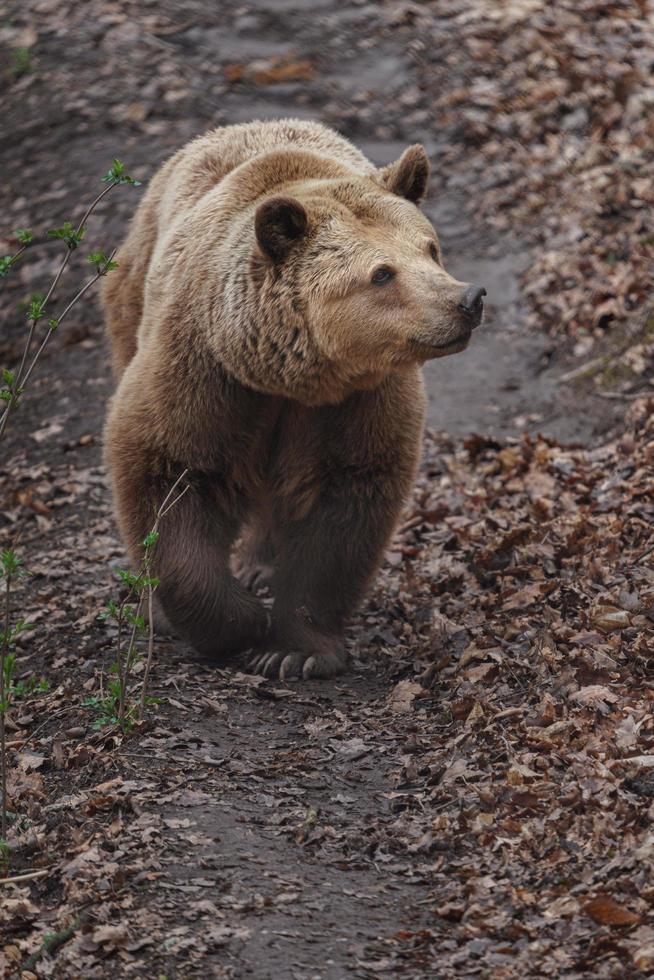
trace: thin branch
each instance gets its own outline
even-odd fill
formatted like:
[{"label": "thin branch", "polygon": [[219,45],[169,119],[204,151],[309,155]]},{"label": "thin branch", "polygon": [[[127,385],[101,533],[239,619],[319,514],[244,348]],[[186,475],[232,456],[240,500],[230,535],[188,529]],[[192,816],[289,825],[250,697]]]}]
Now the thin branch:
[{"label": "thin branch", "polygon": [[181,499],[190,488],[190,485],[187,485],[180,493],[175,500],[170,503],[166,508],[159,513],[157,522],[167,514],[171,508],[173,508]]},{"label": "thin branch", "polygon": [[[36,364],[47,344],[51,336],[55,331],[72,308],[83,296],[105,273],[99,271],[91,280],[82,287],[69,303],[57,321],[57,327],[50,327],[42,343],[34,357],[22,381],[22,386],[26,385],[30,378]],[[115,249],[110,255],[109,262],[115,253]]]},{"label": "thin branch", "polygon": [[36,879],[49,875],[49,870],[43,869],[22,874],[12,877],[0,878],[0,885],[11,884]]},{"label": "thin branch", "polygon": [[[165,508],[177,487],[188,474],[188,468],[186,468],[175,481],[159,508],[156,516],[155,523],[156,524],[166,512]],[[186,491],[189,487],[187,486],[174,503],[176,503]],[[154,531],[156,528],[152,527]]]},{"label": "thin branch", "polygon": [[9,648],[10,596],[12,574],[6,571],[5,587],[4,619],[2,645],[0,657],[0,790],[2,797],[0,828],[2,838],[6,840],[7,832],[7,779],[6,756],[6,712],[7,706],[5,702],[6,691],[5,674],[6,659]]},{"label": "thin branch", "polygon": [[125,719],[125,707],[132,664],[134,658],[135,648],[138,630],[138,620],[141,615],[144,601],[144,592],[139,596],[139,600],[136,610],[128,647],[124,660],[124,672],[121,678],[120,685],[119,720],[122,724]]},{"label": "thin branch", "polygon": [[[0,439],[4,434],[10,416],[17,403],[18,394],[25,386],[29,380],[35,365],[46,346],[55,328],[49,328],[41,345],[26,372],[25,367],[36,328],[37,319],[31,319],[27,338],[23,351],[19,367],[10,390],[12,396],[0,418]],[[42,303],[39,308],[44,312],[69,262],[74,249],[67,245],[67,251]],[[85,212],[76,229],[75,234],[79,236],[83,230],[86,222],[102,199],[114,188],[118,185],[119,181],[111,181],[105,189],[94,199]],[[97,280],[103,273],[98,273],[74,298],[58,319],[57,327],[72,307]],[[23,245],[12,259],[12,264],[27,247]],[[108,258],[110,262],[115,254],[115,249]]]},{"label": "thin branch", "polygon": [[139,712],[139,720],[143,719],[145,711],[147,692],[153,656],[154,646],[153,598],[154,589],[151,583],[148,587],[148,640],[147,655],[142,685]]}]

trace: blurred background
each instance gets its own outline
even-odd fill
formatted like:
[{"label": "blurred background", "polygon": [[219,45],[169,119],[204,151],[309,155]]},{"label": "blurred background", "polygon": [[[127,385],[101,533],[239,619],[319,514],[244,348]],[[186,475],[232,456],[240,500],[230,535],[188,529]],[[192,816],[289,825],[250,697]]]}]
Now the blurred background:
[{"label": "blurred background", "polygon": [[[34,0],[6,5],[0,24],[2,60],[2,250],[16,250],[9,230],[22,225],[41,231],[81,214],[115,155],[125,162],[129,172],[145,182],[163,160],[188,139],[216,125],[283,116],[320,119],[350,137],[379,165],[397,157],[409,142],[424,142],[433,164],[432,192],[425,208],[443,240],[446,264],[456,276],[485,284],[489,295],[487,322],[465,354],[427,366],[431,425],[455,434],[477,431],[511,435],[542,430],[565,440],[586,441],[610,429],[632,396],[651,390],[654,325],[651,308],[653,254],[654,24],[649,0],[590,0],[550,3],[545,0],[443,0],[436,2],[340,0],[224,2]],[[58,259],[53,248],[24,262],[5,290],[1,308],[0,360],[12,360],[15,330],[23,331],[19,306],[47,280]],[[96,376],[99,389],[109,385],[99,317],[80,313],[59,343],[82,347],[88,353],[61,366],[68,391]],[[88,241],[109,250],[120,241],[141,192],[123,188],[104,201],[89,227]],[[72,404],[65,425],[82,420]]]}]

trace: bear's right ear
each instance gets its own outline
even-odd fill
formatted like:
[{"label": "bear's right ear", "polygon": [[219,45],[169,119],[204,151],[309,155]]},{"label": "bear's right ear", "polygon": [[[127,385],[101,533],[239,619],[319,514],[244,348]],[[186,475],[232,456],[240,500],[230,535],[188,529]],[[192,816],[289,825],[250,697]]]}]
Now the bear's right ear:
[{"label": "bear's right ear", "polygon": [[382,169],[380,173],[382,185],[395,194],[405,198],[417,204],[423,199],[427,191],[430,172],[430,166],[428,156],[422,144],[414,144],[405,150],[400,159]]},{"label": "bear's right ear", "polygon": [[308,224],[307,212],[299,201],[290,197],[279,196],[270,199],[259,206],[255,218],[255,230],[257,242],[264,254],[275,262],[282,262],[294,244],[305,235]]}]

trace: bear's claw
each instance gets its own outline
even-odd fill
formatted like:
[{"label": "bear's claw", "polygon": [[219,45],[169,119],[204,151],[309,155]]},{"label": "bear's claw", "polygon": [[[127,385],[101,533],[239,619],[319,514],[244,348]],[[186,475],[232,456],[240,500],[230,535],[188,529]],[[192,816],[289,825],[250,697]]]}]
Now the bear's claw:
[{"label": "bear's claw", "polygon": [[347,654],[338,652],[316,654],[297,652],[286,654],[274,651],[258,654],[250,661],[249,668],[254,672],[262,675],[269,679],[274,679],[278,678],[283,681],[298,679],[327,679],[342,673],[346,670],[347,662]]}]

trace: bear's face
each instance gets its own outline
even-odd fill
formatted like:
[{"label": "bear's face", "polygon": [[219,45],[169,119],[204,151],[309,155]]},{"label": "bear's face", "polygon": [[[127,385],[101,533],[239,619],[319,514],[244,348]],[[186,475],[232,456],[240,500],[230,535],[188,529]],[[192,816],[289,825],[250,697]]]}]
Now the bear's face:
[{"label": "bear's face", "polygon": [[412,147],[395,163],[375,177],[302,183],[296,196],[272,198],[257,212],[257,235],[260,246],[275,265],[277,275],[288,280],[306,313],[307,326],[319,351],[354,379],[374,381],[395,369],[464,350],[473,330],[482,320],[482,289],[457,281],[444,269],[439,242],[433,226],[416,206],[427,186],[428,164],[422,148]]}]

